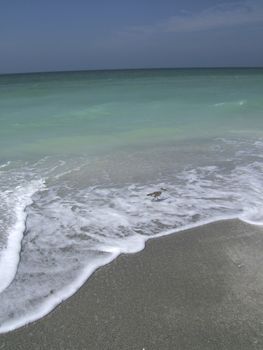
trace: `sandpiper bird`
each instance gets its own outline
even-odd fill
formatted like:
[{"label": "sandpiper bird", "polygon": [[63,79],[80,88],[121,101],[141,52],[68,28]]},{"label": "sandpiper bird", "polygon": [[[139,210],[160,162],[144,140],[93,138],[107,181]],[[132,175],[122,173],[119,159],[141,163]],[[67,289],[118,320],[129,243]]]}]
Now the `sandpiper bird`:
[{"label": "sandpiper bird", "polygon": [[163,191],[168,191],[164,188],[160,188],[162,189],[159,191],[157,191],[147,194],[147,196],[150,196],[154,198],[154,199],[158,199],[161,195]]},{"label": "sandpiper bird", "polygon": [[152,196],[153,198],[157,198],[161,196],[162,192],[163,191],[157,191],[147,194],[147,196]]}]

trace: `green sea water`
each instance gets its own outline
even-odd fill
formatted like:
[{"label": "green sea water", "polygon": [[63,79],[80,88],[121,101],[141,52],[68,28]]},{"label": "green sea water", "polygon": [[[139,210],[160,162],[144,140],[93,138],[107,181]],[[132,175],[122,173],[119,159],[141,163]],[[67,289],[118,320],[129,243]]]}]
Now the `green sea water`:
[{"label": "green sea water", "polygon": [[262,136],[263,80],[263,69],[205,69],[193,69],[191,70],[147,70],[49,73],[0,76],[0,157],[4,159],[55,154],[88,154],[120,147],[130,147],[197,138],[204,138],[235,135]]},{"label": "green sea water", "polygon": [[[221,219],[236,218],[257,225],[263,225],[263,69],[157,69],[148,70],[91,71],[8,75],[0,75],[0,333],[10,331],[42,317],[75,292],[97,268],[113,260],[121,253],[131,253],[143,249],[146,240],[152,237],[160,236]],[[147,194],[161,190],[160,198],[153,199]]]}]

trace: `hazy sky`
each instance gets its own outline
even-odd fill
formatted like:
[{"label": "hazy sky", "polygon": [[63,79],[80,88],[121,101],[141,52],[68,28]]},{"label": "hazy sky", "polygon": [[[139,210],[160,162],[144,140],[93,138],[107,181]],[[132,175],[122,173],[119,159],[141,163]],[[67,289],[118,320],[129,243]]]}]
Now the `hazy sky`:
[{"label": "hazy sky", "polygon": [[263,66],[263,0],[155,0],[12,0],[0,0],[0,73],[60,70],[126,68],[216,66]]}]

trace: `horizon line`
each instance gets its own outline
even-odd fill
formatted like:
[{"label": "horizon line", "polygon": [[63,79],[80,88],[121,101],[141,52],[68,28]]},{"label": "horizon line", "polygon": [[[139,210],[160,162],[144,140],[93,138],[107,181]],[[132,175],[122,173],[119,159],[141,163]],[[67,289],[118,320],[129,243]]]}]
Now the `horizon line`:
[{"label": "horizon line", "polygon": [[197,69],[203,70],[208,69],[206,70],[213,69],[263,69],[263,66],[193,66],[191,67],[152,67],[144,68],[146,67],[134,68],[115,68],[91,69],[93,68],[88,69],[58,70],[50,70],[23,72],[13,72],[1,73],[0,71],[0,76],[10,75],[14,75],[45,74],[68,73],[89,72],[95,72],[118,71],[129,71],[152,70],[199,70]]}]

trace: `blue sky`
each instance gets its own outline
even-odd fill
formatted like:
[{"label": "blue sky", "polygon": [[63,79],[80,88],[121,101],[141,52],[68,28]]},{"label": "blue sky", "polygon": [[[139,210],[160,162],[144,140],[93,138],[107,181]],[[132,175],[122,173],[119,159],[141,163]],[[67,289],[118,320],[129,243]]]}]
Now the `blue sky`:
[{"label": "blue sky", "polygon": [[0,73],[65,70],[121,68],[181,67],[242,66],[263,66],[263,0],[223,0],[104,0],[89,1],[77,0],[0,0]]}]

